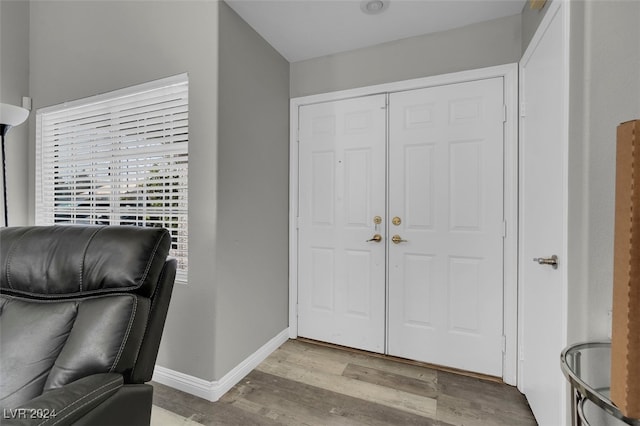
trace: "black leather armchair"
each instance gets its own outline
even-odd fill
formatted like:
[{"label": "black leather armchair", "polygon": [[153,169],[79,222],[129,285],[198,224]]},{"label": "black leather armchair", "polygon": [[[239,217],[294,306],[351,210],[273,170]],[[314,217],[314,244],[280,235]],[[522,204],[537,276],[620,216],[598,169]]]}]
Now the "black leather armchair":
[{"label": "black leather armchair", "polygon": [[75,425],[142,425],[150,423],[153,387],[145,383],[151,379],[175,277],[176,261],[167,257],[171,243],[170,233],[165,229],[109,226],[4,227],[0,232],[0,424]]}]

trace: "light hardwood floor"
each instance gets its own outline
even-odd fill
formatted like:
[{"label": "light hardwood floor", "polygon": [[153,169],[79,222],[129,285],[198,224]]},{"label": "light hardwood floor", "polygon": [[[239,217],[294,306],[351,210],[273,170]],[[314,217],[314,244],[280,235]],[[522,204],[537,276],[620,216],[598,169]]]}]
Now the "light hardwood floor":
[{"label": "light hardwood floor", "polygon": [[499,383],[364,353],[324,346],[290,339],[215,404],[159,384],[154,383],[154,404],[195,422],[207,425],[249,426],[254,425],[327,425],[374,426],[378,425],[505,426],[537,425],[525,399],[514,387]]}]

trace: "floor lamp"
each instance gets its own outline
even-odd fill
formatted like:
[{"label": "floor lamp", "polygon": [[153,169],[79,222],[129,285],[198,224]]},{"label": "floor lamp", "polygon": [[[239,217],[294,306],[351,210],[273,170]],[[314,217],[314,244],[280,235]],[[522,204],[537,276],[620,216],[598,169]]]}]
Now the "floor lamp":
[{"label": "floor lamp", "polygon": [[6,168],[5,139],[5,136],[12,127],[22,124],[27,118],[29,114],[28,110],[24,108],[4,103],[0,103],[0,127],[2,156],[2,173],[4,208],[4,226],[8,227],[8,214],[7,191]]}]

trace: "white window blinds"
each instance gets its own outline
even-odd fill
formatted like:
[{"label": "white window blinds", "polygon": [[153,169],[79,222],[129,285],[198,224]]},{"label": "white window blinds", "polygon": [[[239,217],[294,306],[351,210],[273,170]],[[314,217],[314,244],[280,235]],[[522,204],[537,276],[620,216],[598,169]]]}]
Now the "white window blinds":
[{"label": "white window blinds", "polygon": [[170,254],[178,259],[178,279],[186,280],[188,260],[188,78],[185,74],[40,110],[36,114],[36,224],[68,224],[130,225],[167,228],[172,233],[172,250]]}]

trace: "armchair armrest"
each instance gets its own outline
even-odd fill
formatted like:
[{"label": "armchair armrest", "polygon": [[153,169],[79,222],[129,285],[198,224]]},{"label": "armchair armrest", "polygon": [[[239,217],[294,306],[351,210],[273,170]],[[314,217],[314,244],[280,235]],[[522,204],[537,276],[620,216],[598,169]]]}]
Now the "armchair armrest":
[{"label": "armchair armrest", "polygon": [[0,423],[5,426],[40,426],[65,425],[72,424],[117,392],[123,385],[123,376],[115,373],[106,373],[88,376],[58,388],[50,390],[17,408],[4,409]]}]

